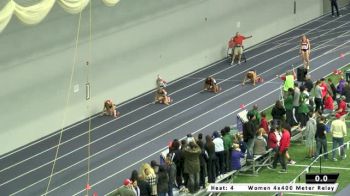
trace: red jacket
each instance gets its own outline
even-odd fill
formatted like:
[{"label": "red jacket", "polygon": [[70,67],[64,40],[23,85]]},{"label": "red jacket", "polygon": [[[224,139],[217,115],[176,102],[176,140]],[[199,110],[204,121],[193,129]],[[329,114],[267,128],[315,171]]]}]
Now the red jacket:
[{"label": "red jacket", "polygon": [[324,99],[324,109],[333,110],[334,108],[333,102],[333,98],[330,96],[326,97]]},{"label": "red jacket", "polygon": [[285,128],[284,130],[280,141],[280,147],[279,151],[282,152],[289,147],[290,143],[290,135],[289,130],[288,132]]},{"label": "red jacket", "polygon": [[345,115],[346,113],[346,109],[347,105],[346,107],[346,101],[345,103],[342,99],[339,104],[338,111],[341,109],[341,111],[336,113],[339,114],[341,116]]},{"label": "red jacket", "polygon": [[268,123],[266,119],[267,118],[263,118],[261,119],[260,128],[263,128],[265,130],[265,134],[264,132],[263,135],[266,134],[270,133],[269,132]]},{"label": "red jacket", "polygon": [[268,135],[268,138],[267,145],[269,148],[273,148],[273,149],[277,147],[278,142],[276,137],[276,133],[275,135],[274,131],[270,131]]},{"label": "red jacket", "polygon": [[322,98],[324,98],[328,90],[328,87],[326,83],[322,82],[320,85],[320,86],[322,90]]}]

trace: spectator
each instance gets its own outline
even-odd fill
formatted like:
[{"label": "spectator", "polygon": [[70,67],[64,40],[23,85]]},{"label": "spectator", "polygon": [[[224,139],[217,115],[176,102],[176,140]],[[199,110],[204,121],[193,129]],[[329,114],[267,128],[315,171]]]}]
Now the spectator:
[{"label": "spectator", "polygon": [[110,195],[113,196],[136,196],[136,193],[133,188],[132,181],[129,179],[125,179],[123,182],[123,186],[119,188],[114,192]]},{"label": "spectator", "polygon": [[308,150],[307,149],[307,154],[306,158],[312,158],[314,157],[315,149],[315,136],[317,127],[316,122],[316,121],[313,117],[313,112],[310,112],[308,113],[309,119],[306,124],[305,132],[304,134],[306,139],[305,143]]},{"label": "spectator", "polygon": [[154,170],[153,169],[148,163],[144,163],[141,167],[141,173],[143,180],[144,178],[146,182],[148,182],[151,187],[151,196],[156,196],[157,194],[157,177]]},{"label": "spectator", "polygon": [[[284,80],[283,90],[284,94],[284,98],[286,98],[289,94],[289,92],[288,92],[290,88],[293,89],[294,89],[294,84],[295,78],[294,74],[295,76],[294,70],[291,70],[287,72]],[[282,79],[283,81],[283,78]]]},{"label": "spectator", "polygon": [[234,64],[234,60],[236,59],[238,60],[238,64],[240,64],[241,58],[242,53],[243,55],[243,40],[253,37],[251,36],[247,36],[249,37],[242,36],[238,31],[235,36],[231,38],[230,42],[232,43],[234,49],[233,52],[233,56],[231,64],[232,65]]},{"label": "spectator", "polygon": [[[315,156],[316,158],[318,157],[320,153],[324,153],[328,151],[327,148],[326,128],[326,127],[325,123],[324,125],[325,117],[321,116],[320,115],[319,121],[317,124],[317,128],[315,136],[316,140],[316,152]],[[328,155],[327,152],[324,156],[325,160],[328,160]]]},{"label": "spectator", "polygon": [[157,190],[158,196],[166,196],[167,192],[168,194],[169,186],[169,177],[167,172],[164,166],[162,165],[160,166],[159,167],[158,175],[157,186]]},{"label": "spectator", "polygon": [[227,172],[231,171],[231,155],[233,139],[230,133],[230,127],[228,127],[226,126],[225,128],[221,130],[221,134],[223,137],[224,146],[225,160],[225,167],[226,165],[225,171]]},{"label": "spectator", "polygon": [[264,137],[262,136],[263,132],[265,132],[263,128],[260,128],[257,133],[257,136],[254,142],[253,153],[255,155],[262,155],[266,154],[267,143]]},{"label": "spectator", "polygon": [[207,155],[207,167],[208,179],[208,183],[215,183],[216,175],[216,168],[215,170],[216,158],[217,160],[215,153],[215,145],[212,140],[212,137],[209,135],[207,135],[206,138],[206,142],[204,147]]},{"label": "spectator", "polygon": [[215,79],[211,76],[210,76],[207,78],[206,79],[204,83],[204,90],[206,91],[210,91],[216,93],[220,92],[221,90],[220,86],[217,83]]},{"label": "spectator", "polygon": [[157,175],[159,167],[160,166],[157,162],[156,160],[152,160],[150,163],[150,164],[152,168]]},{"label": "spectator", "polygon": [[346,98],[345,101],[346,103],[350,103],[350,84],[347,82],[346,82],[343,90],[343,94]]},{"label": "spectator", "polygon": [[168,196],[173,196],[173,188],[175,187],[176,177],[176,167],[172,160],[172,154],[170,153],[168,153],[166,157],[165,164],[165,168],[169,177],[168,186]]},{"label": "spectator", "polygon": [[331,92],[328,88],[328,86],[325,81],[325,78],[321,78],[320,81],[321,82],[320,85],[322,92],[322,99],[326,96],[327,92]]},{"label": "spectator", "polygon": [[222,175],[226,172],[224,171],[225,165],[224,149],[224,145],[223,140],[218,132],[219,131],[214,131],[213,136],[213,142],[215,145],[215,153],[217,158],[216,163],[216,175]]},{"label": "spectator", "polygon": [[263,130],[262,135],[266,140],[267,138],[267,137],[269,130],[269,126],[268,122],[266,118],[266,114],[263,112],[261,112],[261,122],[259,128],[262,128]]},{"label": "spectator", "polygon": [[205,166],[206,168],[206,160],[207,156],[205,152],[204,144],[203,139],[203,134],[201,133],[199,133],[198,137],[197,142],[196,142],[198,146],[199,146],[201,150],[201,154],[199,155],[200,163],[200,173],[199,182],[199,186],[205,188],[205,182],[206,172]]},{"label": "spectator", "polygon": [[[272,126],[268,136],[268,140],[267,145],[268,148],[272,148],[274,153],[274,160],[279,158],[279,152],[278,154],[279,148],[279,142],[281,138],[281,136],[277,128],[279,126]],[[276,163],[277,165],[277,162]]]},{"label": "spectator", "polygon": [[182,177],[183,166],[182,157],[182,153],[180,149],[180,142],[176,139],[174,139],[172,143],[170,154],[171,152],[173,155],[173,161],[176,166],[176,184],[179,189],[181,188],[183,178]]},{"label": "spectator", "polygon": [[281,169],[280,173],[287,173],[286,163],[285,158],[286,158],[286,154],[288,150],[290,143],[290,134],[288,130],[284,129],[282,129],[282,134],[280,142],[280,146],[279,151],[281,160],[282,170]]},{"label": "spectator", "polygon": [[294,120],[293,115],[293,107],[294,93],[294,89],[290,88],[288,90],[288,94],[286,98],[285,100],[284,98],[284,103],[286,111],[286,119],[287,123],[291,126],[293,126],[298,123]]},{"label": "spectator", "polygon": [[282,120],[284,119],[284,115],[286,114],[286,110],[283,106],[281,101],[279,100],[278,99],[272,109],[271,113],[273,121],[273,125],[280,125]]},{"label": "spectator", "polygon": [[[342,117],[340,115],[336,115],[336,120],[334,120],[331,124],[331,130],[333,146],[331,147],[334,149],[344,144],[344,137],[347,136],[347,128],[345,123],[343,119],[339,119]],[[346,157],[346,155],[344,151],[344,147],[342,147],[340,148],[341,154],[341,159],[345,159]],[[336,151],[333,151],[332,154],[332,159],[333,161],[337,161],[336,156],[335,158]]]},{"label": "spectator", "polygon": [[247,150],[247,159],[249,159],[253,158],[253,149],[254,141],[256,133],[256,127],[254,123],[255,117],[254,113],[248,112],[247,116],[248,120],[243,126],[243,137],[245,144],[246,142]]},{"label": "spectator", "polygon": [[131,175],[130,180],[132,181],[133,187],[136,193],[136,196],[140,196],[141,195],[141,191],[139,185],[139,175],[137,171],[138,170],[133,170]]},{"label": "spectator", "polygon": [[315,100],[314,98],[315,106],[315,111],[323,110],[323,102],[322,89],[320,85],[321,85],[321,81],[317,81],[315,85]]},{"label": "spectator", "polygon": [[181,180],[181,184],[178,186],[183,186],[181,187],[180,187],[180,191],[184,191],[185,186],[187,186],[188,182],[188,178],[189,178],[188,174],[184,172],[184,150],[187,146],[187,144],[188,144],[186,139],[182,139],[184,140],[181,140],[181,160],[180,158],[181,165],[181,169],[182,169],[181,173],[183,178],[183,183]]},{"label": "spectator", "polygon": [[347,105],[345,101],[344,100],[346,99],[345,96],[342,95],[340,98],[339,105],[338,103],[338,108],[336,112],[336,114],[340,115],[341,116],[345,115],[347,113],[346,111]]},{"label": "spectator", "polygon": [[251,113],[256,117],[254,118],[253,122],[256,128],[259,128],[261,122],[261,118],[260,114],[258,110],[258,105],[256,104],[254,104],[252,110],[248,111]]},{"label": "spectator", "polygon": [[277,127],[279,126],[272,126],[269,132],[268,136],[267,147],[270,148],[274,149],[279,146],[279,140],[277,139],[277,135],[279,135],[280,137]]},{"label": "spectator", "polygon": [[334,105],[333,101],[334,102],[332,98],[328,92],[327,92],[325,97],[324,98],[324,109],[323,113],[325,114],[329,114],[333,113],[334,109]]},{"label": "spectator", "polygon": [[[286,158],[288,162],[288,164],[293,165],[297,163],[293,160],[291,158],[288,151],[286,151],[285,156],[286,154]],[[282,123],[282,129],[288,131],[289,133],[290,136],[291,134],[291,127],[290,125],[286,123]],[[282,139],[281,137],[280,140]]]},{"label": "spectator", "polygon": [[243,135],[239,133],[238,133],[234,135],[233,143],[234,143],[238,144],[240,149],[243,154],[247,153],[246,152],[246,148],[247,149],[246,145],[243,139]]},{"label": "spectator", "polygon": [[308,92],[310,93],[313,88],[313,84],[314,86],[312,79],[311,81],[311,76],[310,75],[306,75],[306,76],[305,80],[304,85]]},{"label": "spectator", "polygon": [[241,164],[240,159],[243,158],[244,158],[244,154],[241,151],[238,144],[233,144],[232,149],[233,147],[233,151],[231,153],[231,167],[233,170],[237,170],[241,169]]},{"label": "spectator", "polygon": [[274,157],[274,161],[273,162],[272,167],[268,166],[269,169],[276,169],[277,165],[278,160],[279,161],[282,167],[282,170],[278,173],[287,173],[287,166],[285,158],[286,158],[286,153],[287,153],[290,142],[290,135],[288,130],[284,129],[282,129],[282,136],[281,138],[280,145],[277,156]]},{"label": "spectator", "polygon": [[107,99],[104,103],[104,105],[102,115],[112,116],[116,118],[117,117],[118,117],[120,113],[118,111],[117,113],[116,106],[112,101],[110,98],[108,101]]},{"label": "spectator", "polygon": [[305,90],[304,86],[301,86],[300,89],[301,92],[299,101],[299,105],[298,112],[299,120],[301,127],[305,127],[308,120],[308,118],[307,113],[309,112],[309,108],[307,102],[308,104],[309,97],[306,90]]},{"label": "spectator", "polygon": [[333,83],[331,78],[327,78],[329,79],[326,81],[328,81],[328,85],[329,85],[332,96],[333,100],[336,100],[336,95],[337,91],[335,85]]},{"label": "spectator", "polygon": [[188,146],[184,149],[184,172],[188,174],[189,176],[187,187],[189,190],[189,192],[193,194],[199,190],[199,176],[200,168],[199,155],[201,152],[201,150],[197,144],[193,141],[191,141]]},{"label": "spectator", "polygon": [[294,88],[293,105],[293,118],[295,122],[299,123],[299,119],[300,121],[298,114],[298,110],[300,102],[300,94],[301,94],[300,90],[298,86],[298,83],[296,83],[294,84]]},{"label": "spectator", "polygon": [[340,77],[336,90],[338,94],[343,95],[344,88],[346,83],[346,81],[345,81],[343,76],[340,76]]}]

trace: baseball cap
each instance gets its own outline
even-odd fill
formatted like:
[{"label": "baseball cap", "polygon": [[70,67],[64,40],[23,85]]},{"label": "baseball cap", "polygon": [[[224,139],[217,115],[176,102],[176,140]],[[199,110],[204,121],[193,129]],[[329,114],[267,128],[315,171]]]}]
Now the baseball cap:
[{"label": "baseball cap", "polygon": [[125,179],[123,182],[124,185],[126,186],[131,184],[132,183],[130,179]]}]

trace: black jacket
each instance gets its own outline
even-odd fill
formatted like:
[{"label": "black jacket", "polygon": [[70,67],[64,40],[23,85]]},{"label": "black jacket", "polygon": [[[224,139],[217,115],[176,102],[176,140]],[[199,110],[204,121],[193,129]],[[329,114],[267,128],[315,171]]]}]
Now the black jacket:
[{"label": "black jacket", "polygon": [[151,187],[149,183],[143,180],[139,179],[137,182],[138,186],[140,190],[140,196],[151,196]]},{"label": "black jacket", "polygon": [[284,114],[286,114],[286,112],[285,108],[282,107],[282,108],[273,107],[272,112],[271,110],[271,114],[274,120],[275,119],[281,120]]},{"label": "black jacket", "polygon": [[243,125],[243,138],[245,142],[249,139],[253,139],[255,137],[256,133],[256,129],[255,124],[251,121],[249,121]]}]

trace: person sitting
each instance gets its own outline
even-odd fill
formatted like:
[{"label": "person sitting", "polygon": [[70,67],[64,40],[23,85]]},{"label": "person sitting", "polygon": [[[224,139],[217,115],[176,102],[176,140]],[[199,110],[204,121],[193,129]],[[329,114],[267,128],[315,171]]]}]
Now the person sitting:
[{"label": "person sitting", "polygon": [[161,78],[161,77],[158,73],[156,81],[157,89],[164,88],[167,86],[167,82]]},{"label": "person sitting", "polygon": [[334,109],[333,99],[331,95],[330,97],[330,94],[327,92],[325,97],[324,98],[323,103],[324,101],[324,108],[323,113],[325,114],[329,114],[333,113]]},{"label": "person sitting", "polygon": [[240,147],[239,149],[239,144],[235,144],[235,142],[232,146],[233,151],[231,153],[231,167],[233,170],[237,170],[241,169],[241,163],[240,159],[243,158],[244,158],[244,154],[242,153]]},{"label": "person sitting", "polygon": [[259,128],[257,132],[257,136],[254,142],[253,153],[255,155],[262,155],[266,154],[267,143],[264,137],[263,138],[263,133],[265,132],[263,128]]},{"label": "person sitting", "polygon": [[214,78],[211,76],[210,76],[207,78],[206,79],[204,83],[204,90],[206,91],[210,91],[216,93],[220,92],[221,90],[221,89]]},{"label": "person sitting", "polygon": [[159,103],[163,104],[168,105],[172,102],[171,98],[168,96],[166,90],[163,88],[161,88],[157,90],[156,93],[155,102],[158,103]]},{"label": "person sitting", "polygon": [[346,98],[343,94],[340,98],[339,105],[338,103],[338,108],[336,112],[336,115],[338,115],[342,116],[346,114],[347,113],[346,111],[347,105],[345,101],[344,101]]},{"label": "person sitting", "polygon": [[255,70],[249,70],[245,76],[243,80],[242,85],[245,85],[245,82],[250,81],[252,82],[255,87],[256,82],[262,82],[262,78],[258,75],[257,74]]},{"label": "person sitting", "polygon": [[239,133],[238,133],[234,135],[233,143],[238,144],[241,152],[244,154],[246,153],[246,150],[247,148],[246,144],[243,140],[243,135]]},{"label": "person sitting", "polygon": [[116,106],[112,101],[113,100],[108,99],[110,100],[106,100],[104,103],[104,105],[102,115],[112,116],[116,118],[117,117],[118,117],[120,113],[118,111],[117,113]]}]

